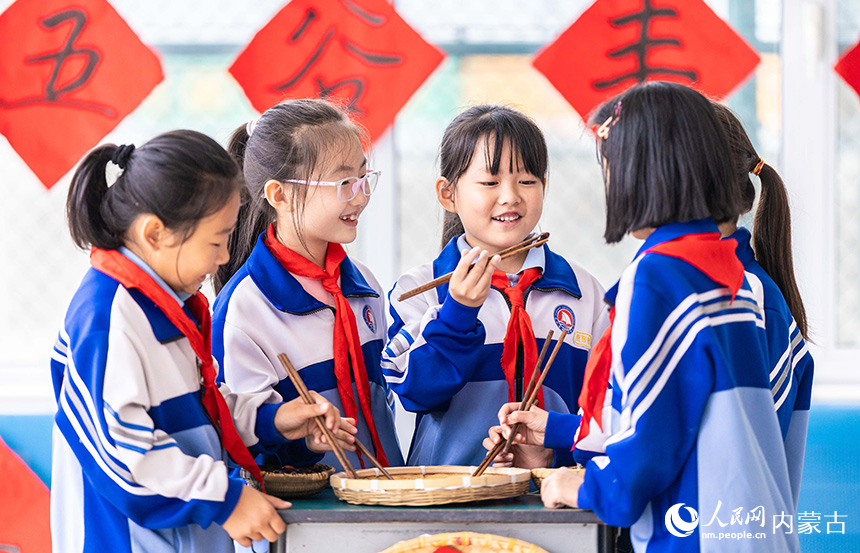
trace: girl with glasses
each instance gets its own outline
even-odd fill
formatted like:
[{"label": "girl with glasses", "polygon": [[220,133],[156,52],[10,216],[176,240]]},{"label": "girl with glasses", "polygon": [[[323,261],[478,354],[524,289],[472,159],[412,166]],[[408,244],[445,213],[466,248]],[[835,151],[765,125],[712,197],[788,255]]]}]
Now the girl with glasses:
[{"label": "girl with glasses", "polygon": [[[221,367],[220,377],[237,391],[263,395],[272,404],[298,396],[277,356],[285,352],[310,390],[315,390],[340,409],[343,416],[356,422],[357,436],[384,465],[401,465],[403,461],[395,431],[393,398],[378,365],[384,343],[384,301],[379,284],[367,267],[346,255],[342,245],[355,241],[358,221],[378,181],[379,173],[368,168],[365,150],[369,143],[363,133],[341,109],[323,100],[289,100],[267,110],[255,121],[236,129],[228,148],[243,168],[245,182],[244,201],[230,247],[231,259],[215,276],[217,295],[213,318],[213,352]],[[296,441],[258,458],[259,462],[300,465],[322,462],[343,469],[334,455],[308,450],[304,442]],[[368,460],[351,451],[346,453],[355,468],[371,466]]]}]

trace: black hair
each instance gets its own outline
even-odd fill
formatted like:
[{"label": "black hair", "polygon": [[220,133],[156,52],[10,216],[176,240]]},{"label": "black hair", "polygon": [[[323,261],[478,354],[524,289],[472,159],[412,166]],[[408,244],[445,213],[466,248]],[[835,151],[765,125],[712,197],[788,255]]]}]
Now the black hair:
[{"label": "black hair", "polygon": [[[281,181],[294,180],[309,181],[318,180],[331,148],[347,144],[352,137],[358,137],[366,150],[369,146],[366,132],[349,119],[344,109],[328,101],[314,99],[287,100],[270,108],[254,122],[238,127],[231,137],[228,149],[242,168],[246,183],[236,229],[229,242],[230,261],[220,267],[213,279],[216,292],[220,290],[249,257],[258,237],[276,218],[276,213],[265,197],[265,185],[271,180]],[[288,187],[295,212],[294,227],[299,240],[303,243],[302,223],[308,186],[292,184]]]},{"label": "black hair", "polygon": [[742,189],[744,201],[740,215],[751,210],[755,199],[755,189],[748,175],[762,162],[759,175],[761,183],[761,193],[754,220],[753,241],[756,259],[765,271],[774,281],[782,293],[802,335],[808,340],[808,323],[804,305],[795,279],[791,242],[791,219],[787,192],[784,183],[775,169],[761,160],[740,121],[730,108],[712,101],[713,108],[722,125],[729,144],[732,156],[732,171],[737,184]]},{"label": "black hair", "polygon": [[597,143],[599,157],[602,161],[606,193],[606,227],[604,237],[608,243],[618,242],[629,232],[674,222],[684,222],[708,217],[720,224],[738,215],[742,201],[741,193],[725,160],[729,158],[729,145],[708,99],[696,91],[680,84],[664,82],[651,82],[636,85],[602,105],[592,118],[592,124],[601,125],[608,121],[606,138],[598,136]]},{"label": "black hair", "polygon": [[[178,130],[159,135],[138,148],[109,144],[101,145],[87,154],[74,173],[66,201],[66,215],[73,241],[79,248],[117,249],[125,244],[127,231],[140,214],[156,215],[170,231],[190,237],[201,220],[219,211],[242,186],[238,166],[222,146],[207,136],[191,130]],[[106,167],[111,160],[122,168],[122,172],[111,186],[107,184]]]},{"label": "black hair", "polygon": [[[521,163],[526,172],[540,178],[545,185],[548,166],[548,152],[545,138],[541,130],[531,118],[510,107],[498,105],[480,105],[469,108],[455,118],[445,130],[440,147],[440,175],[449,181],[452,192],[456,187],[458,179],[465,173],[472,162],[478,141],[484,139],[486,148],[486,165],[492,175],[499,174],[503,148],[506,143],[510,143],[511,157],[508,161],[511,171]],[[443,232],[441,244],[443,248],[453,237],[465,232],[459,217],[456,213],[446,211],[443,222]]]}]

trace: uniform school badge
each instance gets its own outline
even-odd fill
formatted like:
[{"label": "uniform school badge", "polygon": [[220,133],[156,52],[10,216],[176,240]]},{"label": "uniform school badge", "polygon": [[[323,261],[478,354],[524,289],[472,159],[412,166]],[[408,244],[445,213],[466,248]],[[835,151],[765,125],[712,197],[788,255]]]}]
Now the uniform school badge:
[{"label": "uniform school badge", "polygon": [[363,319],[366,324],[372,333],[375,333],[376,327],[375,317],[372,310],[369,306],[365,306],[363,310]]},{"label": "uniform school badge", "polygon": [[572,309],[565,305],[559,305],[554,312],[555,323],[559,329],[566,333],[572,333],[575,325],[575,317]]}]

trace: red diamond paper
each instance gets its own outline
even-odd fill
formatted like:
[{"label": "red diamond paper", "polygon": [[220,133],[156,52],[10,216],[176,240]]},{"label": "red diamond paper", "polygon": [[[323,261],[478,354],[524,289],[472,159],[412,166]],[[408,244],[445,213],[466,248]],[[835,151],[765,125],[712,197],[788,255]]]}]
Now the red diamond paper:
[{"label": "red diamond paper", "polygon": [[0,552],[51,553],[50,518],[50,495],[46,486],[18,456],[0,438],[0,473],[3,483],[0,487]]},{"label": "red diamond paper", "polygon": [[708,95],[719,99],[726,96],[748,77],[760,60],[757,53],[701,0],[597,0],[568,29],[537,55],[533,63],[550,81],[584,119],[601,103],[639,82],[654,80],[672,81],[692,86]]},{"label": "red diamond paper", "polygon": [[106,0],[17,0],[0,18],[0,131],[48,189],[52,186],[146,97],[163,76],[160,62],[154,53],[143,44]]},{"label": "red diamond paper", "polygon": [[386,0],[293,0],[270,21],[253,39],[232,65],[230,71],[242,87],[254,107],[261,112],[287,98],[324,97],[344,104],[355,119],[363,124],[373,139],[381,135],[410,97],[441,62],[445,55],[428,43],[402,19]]},{"label": "red diamond paper", "polygon": [[858,42],[841,57],[833,69],[844,79],[846,83],[850,86],[860,95],[860,42]]}]

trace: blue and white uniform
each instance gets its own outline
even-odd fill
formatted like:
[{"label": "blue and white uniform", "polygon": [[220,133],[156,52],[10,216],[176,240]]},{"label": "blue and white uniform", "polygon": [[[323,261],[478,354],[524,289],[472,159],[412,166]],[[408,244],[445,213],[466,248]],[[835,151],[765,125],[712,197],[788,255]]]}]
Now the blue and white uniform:
[{"label": "blue and white uniform", "polygon": [[[501,290],[493,288],[482,306],[473,308],[462,305],[448,295],[448,285],[443,285],[402,302],[395,299],[403,293],[453,270],[469,246],[462,235],[451,240],[434,261],[414,268],[400,277],[389,295],[393,323],[388,332],[389,339],[381,364],[386,378],[406,410],[418,413],[408,460],[409,465],[478,465],[487,453],[481,444],[490,427],[499,424],[496,415],[501,405],[508,402],[508,385],[501,364],[504,339],[511,311],[508,299]],[[604,291],[597,280],[583,268],[568,261],[545,247],[530,249],[522,269],[540,268],[543,274],[523,293],[526,313],[530,316],[539,351],[549,330],[564,332],[565,341],[543,385],[545,409],[568,413],[575,412],[592,339],[601,335],[608,324],[607,311],[602,300]],[[517,382],[519,400],[525,386],[520,371]]]},{"label": "blue and white uniform", "polygon": [[[186,551],[233,552],[233,542],[220,525],[230,516],[239,498],[244,483],[229,478],[220,439],[201,402],[201,385],[196,356],[188,341],[153,302],[136,290],[128,290],[112,278],[92,268],[86,274],[71,303],[52,355],[51,365],[58,405],[53,436],[51,515],[53,550],[59,553],[102,551],[129,553],[157,553]],[[273,425],[277,405],[263,406],[256,396],[232,393],[226,386],[220,389],[234,417],[236,428],[246,445],[275,447],[285,442]],[[122,251],[149,274],[183,306],[183,301],[131,251]]]},{"label": "blue and white uniform", "polygon": [[[215,300],[213,320],[213,354],[221,367],[221,377],[232,389],[256,394],[268,402],[289,401],[299,396],[277,357],[285,352],[309,389],[314,390],[344,413],[334,371],[333,348],[334,306],[315,297],[274,257],[264,241],[265,232],[259,238],[249,258],[224,287]],[[340,287],[355,316],[370,387],[372,416],[386,456],[391,466],[403,465],[403,461],[394,425],[394,397],[382,375],[379,362],[384,340],[384,301],[378,283],[368,269],[347,256],[340,265]],[[287,445],[275,454],[258,458],[258,462],[304,465],[320,461],[341,470],[341,466],[332,452],[321,455],[309,451],[301,439]],[[372,450],[372,438],[359,406],[357,413],[358,439]],[[354,453],[346,452],[353,467],[360,468],[359,459]],[[359,397],[353,383],[355,401]],[[311,287],[317,281],[304,283]]]},{"label": "blue and white uniform", "polygon": [[785,444],[785,449],[795,508],[798,503],[806,442],[814,365],[812,357],[783,296],[777,285],[756,260],[750,243],[752,234],[745,228],[741,227],[729,237],[738,242],[736,252],[747,273],[747,278],[756,286],[761,287],[764,297],[765,323],[767,338],[771,388],[774,403]]},{"label": "blue and white uniform", "polygon": [[[612,428],[603,455],[589,460],[578,496],[579,507],[593,510],[607,524],[631,527],[631,538],[636,552],[694,551],[799,551],[796,533],[772,532],[772,516],[784,513],[791,519],[795,514],[781,434],[771,394],[763,307],[747,279],[732,302],[731,291],[713,282],[708,276],[681,259],[644,251],[651,247],[693,233],[718,232],[715,222],[706,219],[660,226],[649,236],[633,263],[624,272],[618,284],[606,295],[616,308],[612,337]],[[675,505],[689,524],[688,506],[698,512],[698,525],[684,538],[669,533],[666,516]],[[765,539],[719,540],[708,535],[742,531],[766,533]],[[741,522],[732,522],[735,509],[742,509]],[[747,515],[758,513],[760,519],[749,521]]]}]

